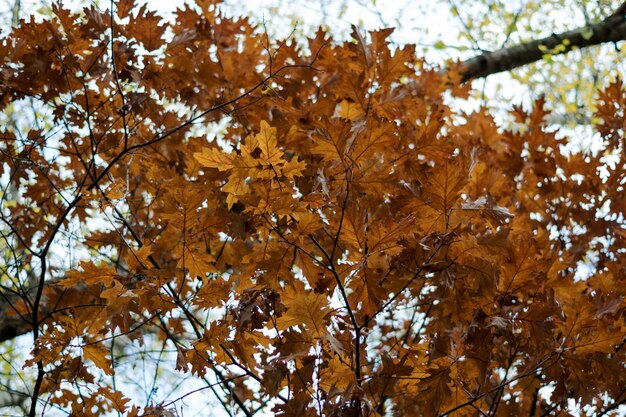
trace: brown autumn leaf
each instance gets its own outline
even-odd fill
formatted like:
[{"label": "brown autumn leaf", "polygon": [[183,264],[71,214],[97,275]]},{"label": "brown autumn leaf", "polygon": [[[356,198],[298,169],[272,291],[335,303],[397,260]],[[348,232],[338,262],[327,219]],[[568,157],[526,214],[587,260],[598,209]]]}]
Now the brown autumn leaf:
[{"label": "brown autumn leaf", "polygon": [[312,290],[305,290],[302,284],[297,284],[290,288],[286,288],[281,295],[281,299],[286,309],[282,316],[277,319],[277,330],[286,330],[294,326],[303,326],[315,336],[320,337],[324,336],[327,332],[326,318],[328,306],[328,301],[326,296],[314,293]]},{"label": "brown autumn leaf", "polygon": [[106,356],[110,353],[107,349],[97,344],[91,344],[83,347],[83,356],[87,359],[91,360],[95,365],[109,375],[113,375],[113,370],[111,366],[111,361]]}]

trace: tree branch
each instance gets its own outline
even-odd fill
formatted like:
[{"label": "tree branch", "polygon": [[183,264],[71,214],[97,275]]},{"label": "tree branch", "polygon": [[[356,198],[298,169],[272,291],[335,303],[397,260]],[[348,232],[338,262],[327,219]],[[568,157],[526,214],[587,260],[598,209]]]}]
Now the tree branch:
[{"label": "tree branch", "polygon": [[[617,42],[626,39],[626,1],[610,16],[600,22],[558,34],[554,34],[544,38],[482,54],[462,62],[459,69],[463,82],[501,72],[509,71],[515,68],[533,63],[541,60],[545,54],[550,53],[556,55],[564,54],[574,49],[578,49],[610,42]],[[564,46],[555,51],[554,49],[560,45]]]}]

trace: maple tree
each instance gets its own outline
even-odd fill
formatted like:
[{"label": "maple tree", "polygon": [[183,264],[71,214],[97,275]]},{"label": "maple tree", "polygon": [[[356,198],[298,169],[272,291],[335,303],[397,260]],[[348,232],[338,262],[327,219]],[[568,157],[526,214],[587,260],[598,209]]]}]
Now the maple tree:
[{"label": "maple tree", "polygon": [[[390,48],[391,29],[352,34],[353,42],[336,44],[321,30],[303,46],[291,39],[271,41],[242,18],[226,18],[210,0],[178,10],[171,23],[128,0],[113,5],[114,14],[90,6],[77,15],[55,4],[51,19],[24,21],[1,40],[0,57],[0,104],[5,115],[31,106],[38,118],[3,126],[0,152],[3,317],[0,339],[6,341],[29,332],[33,342],[25,368],[33,370],[27,409],[30,416],[61,410],[72,415],[167,416],[187,397],[214,395],[229,414],[251,415],[260,411],[283,416],[362,415],[521,415],[536,416],[570,412],[575,405],[589,415],[610,415],[626,400],[624,286],[624,214],[626,90],[618,77],[597,94],[596,129],[602,152],[579,151],[545,121],[548,111],[542,98],[529,109],[513,107],[514,124],[500,128],[486,110],[468,113],[450,107],[450,97],[467,97],[466,66],[444,71],[429,67],[410,46]],[[154,341],[170,348],[175,373],[206,384],[181,396],[144,404],[116,383],[120,364],[131,345]]]}]

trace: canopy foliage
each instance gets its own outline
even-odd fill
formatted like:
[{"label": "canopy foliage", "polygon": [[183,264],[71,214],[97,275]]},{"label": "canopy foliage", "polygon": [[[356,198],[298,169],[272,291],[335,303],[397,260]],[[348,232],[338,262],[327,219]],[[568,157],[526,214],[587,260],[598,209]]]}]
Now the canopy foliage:
[{"label": "canopy foliage", "polygon": [[[545,121],[549,112],[542,98],[530,108],[512,108],[513,126],[499,127],[487,111],[464,112],[450,102],[467,96],[469,89],[460,72],[429,67],[410,46],[390,48],[390,28],[364,34],[354,29],[351,42],[336,43],[321,30],[304,47],[290,39],[272,41],[243,19],[226,18],[210,0],[180,9],[171,23],[127,0],[115,4],[113,15],[89,6],[77,15],[55,4],[51,19],[23,21],[0,42],[0,106],[5,115],[31,107],[37,117],[4,125],[0,141],[2,309],[0,337],[4,342],[26,332],[34,336],[26,370],[33,370],[26,409],[31,416],[59,412],[86,416],[120,412],[130,416],[167,416],[185,401],[214,395],[228,413],[250,415],[260,411],[283,416],[398,416],[550,415],[582,407],[582,413],[605,416],[626,400],[624,297],[626,293],[624,212],[626,91],[620,79],[606,84],[598,95],[595,127],[601,152],[578,150]],[[159,397],[152,389],[143,396],[129,388],[136,347],[162,345],[159,365],[172,371],[170,378],[201,383],[181,395]],[[16,380],[6,389],[20,391]]]}]

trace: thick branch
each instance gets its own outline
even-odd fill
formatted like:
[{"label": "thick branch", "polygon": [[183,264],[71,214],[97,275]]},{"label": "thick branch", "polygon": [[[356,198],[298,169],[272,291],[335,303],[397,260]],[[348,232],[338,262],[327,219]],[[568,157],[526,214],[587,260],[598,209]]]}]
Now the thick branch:
[{"label": "thick branch", "polygon": [[[460,71],[464,82],[471,79],[485,77],[496,73],[503,72],[541,60],[546,53],[557,55],[566,53],[574,49],[578,49],[610,42],[617,42],[626,39],[626,3],[623,3],[611,16],[600,22],[544,38],[486,53],[464,61],[460,65]],[[565,46],[555,50],[554,49],[559,45]]]}]

